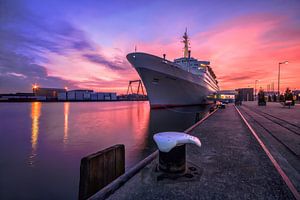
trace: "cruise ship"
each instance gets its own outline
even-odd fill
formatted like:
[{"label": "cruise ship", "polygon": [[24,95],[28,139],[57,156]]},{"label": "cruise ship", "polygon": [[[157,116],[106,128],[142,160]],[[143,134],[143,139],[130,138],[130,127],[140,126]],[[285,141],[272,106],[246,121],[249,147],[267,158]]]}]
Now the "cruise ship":
[{"label": "cruise ship", "polygon": [[183,57],[175,59],[173,62],[166,59],[165,54],[161,57],[141,52],[134,52],[127,55],[128,60],[138,73],[146,89],[151,108],[156,108],[173,107],[205,104],[209,103],[208,96],[212,95],[219,90],[218,83],[209,61],[201,61],[191,57],[191,53],[189,45],[189,38],[186,30],[182,38],[183,38],[184,48]]}]

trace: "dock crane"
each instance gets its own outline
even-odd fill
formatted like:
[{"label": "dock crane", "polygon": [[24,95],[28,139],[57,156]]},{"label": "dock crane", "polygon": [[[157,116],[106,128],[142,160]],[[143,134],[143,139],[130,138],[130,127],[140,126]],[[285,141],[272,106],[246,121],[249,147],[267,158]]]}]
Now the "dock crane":
[{"label": "dock crane", "polygon": [[[132,80],[130,81],[129,82],[129,83],[127,91],[127,95],[129,95],[129,89],[131,92],[131,94],[139,94],[139,93],[141,89],[142,95],[145,95],[143,87],[142,82],[141,80]],[[138,83],[137,93],[134,93],[133,90],[132,84],[134,83]]]}]

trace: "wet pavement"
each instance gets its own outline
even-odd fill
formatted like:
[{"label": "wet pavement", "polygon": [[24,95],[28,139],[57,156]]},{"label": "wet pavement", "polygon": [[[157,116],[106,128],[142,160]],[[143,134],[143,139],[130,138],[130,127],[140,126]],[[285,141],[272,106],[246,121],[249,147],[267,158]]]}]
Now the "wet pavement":
[{"label": "wet pavement", "polygon": [[257,106],[257,102],[243,102],[243,105],[252,109],[258,110],[262,112],[266,112],[267,113],[291,122],[292,123],[298,125],[296,126],[300,126],[300,104],[296,104],[290,108],[281,104],[277,102],[267,102],[267,106]]},{"label": "wet pavement", "polygon": [[214,114],[194,129],[190,134],[199,137],[202,143],[202,148],[191,145],[187,145],[187,152],[188,170],[186,175],[175,179],[166,177],[161,178],[161,173],[156,170],[158,159],[153,161],[134,176],[107,199],[173,199],[294,199],[293,195],[263,150],[239,116],[233,105],[229,105],[224,109],[220,109]]},{"label": "wet pavement", "polygon": [[300,105],[290,108],[284,107],[278,103],[267,103],[267,106],[259,106],[254,102],[246,102],[239,108],[249,123],[267,147],[275,159],[292,182],[298,191],[300,191]]}]

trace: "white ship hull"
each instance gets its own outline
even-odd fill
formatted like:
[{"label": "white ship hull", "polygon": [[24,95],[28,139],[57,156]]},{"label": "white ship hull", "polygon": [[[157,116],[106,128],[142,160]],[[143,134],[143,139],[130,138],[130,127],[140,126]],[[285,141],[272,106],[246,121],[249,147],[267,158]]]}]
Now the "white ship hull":
[{"label": "white ship hull", "polygon": [[171,62],[159,57],[144,53],[132,53],[127,55],[127,58],[129,61],[139,74],[141,78],[146,89],[151,108],[165,107],[182,106],[193,105],[208,104],[207,96],[215,92],[216,92],[217,88],[204,80],[204,76],[196,75],[181,69],[177,67]]}]

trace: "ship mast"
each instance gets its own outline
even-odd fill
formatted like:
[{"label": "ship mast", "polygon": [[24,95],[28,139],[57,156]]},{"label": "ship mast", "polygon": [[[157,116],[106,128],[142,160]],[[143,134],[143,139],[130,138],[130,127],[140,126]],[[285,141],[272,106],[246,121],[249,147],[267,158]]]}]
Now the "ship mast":
[{"label": "ship mast", "polygon": [[188,58],[189,50],[189,38],[187,34],[187,27],[186,30],[182,38],[183,38],[182,42],[184,43],[184,58]]}]

